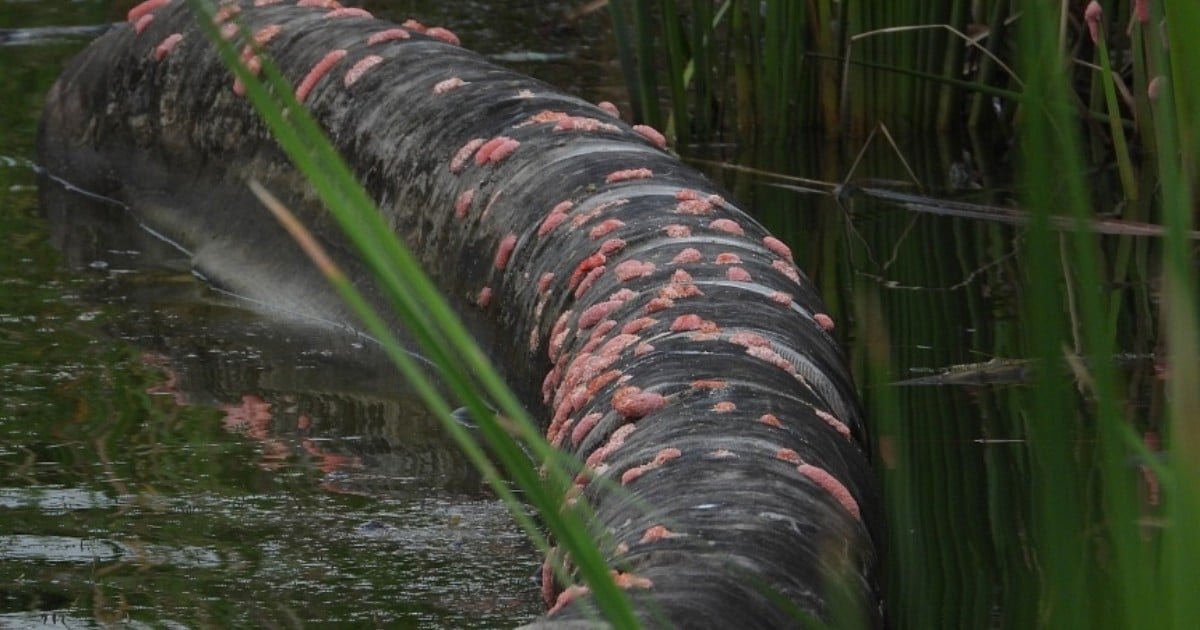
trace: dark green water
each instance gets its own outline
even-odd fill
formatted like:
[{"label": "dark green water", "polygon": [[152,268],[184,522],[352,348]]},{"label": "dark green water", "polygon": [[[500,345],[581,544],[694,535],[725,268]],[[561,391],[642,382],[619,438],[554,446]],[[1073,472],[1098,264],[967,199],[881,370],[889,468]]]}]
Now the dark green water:
[{"label": "dark green water", "polygon": [[[35,178],[29,166],[41,99],[66,59],[83,45],[81,41],[0,47],[0,509],[0,627],[137,625],[187,627],[364,626],[413,627],[506,627],[528,619],[541,610],[533,575],[540,560],[456,449],[381,360],[355,338],[257,316],[195,281],[178,255],[108,208],[45,219],[39,210]],[[1027,357],[1020,321],[1026,277],[1060,261],[1025,259],[1022,229],[993,223],[923,215],[850,197],[807,196],[763,185],[763,177],[728,175],[728,186],[794,247],[799,263],[822,288],[856,369],[870,415],[890,531],[885,577],[894,625],[915,628],[1031,627],[1037,624],[1039,574],[1030,495],[1039,480],[1024,438],[1028,423],[1058,421],[1086,426],[1089,402],[1081,395],[1077,418],[1031,418],[1021,370],[996,372],[998,384],[900,388],[892,384],[955,365]],[[576,33],[538,27],[572,3],[540,3],[533,13],[516,0],[502,3],[391,2],[390,17],[451,25],[468,46],[490,53],[569,53],[570,61],[521,63],[519,67],[592,100],[623,101],[601,17],[585,20]],[[1008,203],[1005,147],[965,136],[903,143],[906,159],[929,190],[982,203]],[[1154,244],[1122,236],[1104,243],[1127,271],[1107,276],[1125,351],[1138,358],[1155,352],[1155,304],[1145,283]],[[129,3],[0,0],[0,28],[117,21]],[[859,144],[825,146],[816,143],[737,159],[760,168],[840,182],[851,171]],[[1130,420],[1139,431],[1153,431],[1161,402],[1150,360],[1133,360],[1126,367]],[[901,162],[880,143],[868,153],[853,178],[907,179]],[[1075,474],[1094,474],[1081,442]],[[1096,570],[1097,559],[1082,558],[1079,570]]]},{"label": "dark green water", "polygon": [[[348,626],[488,628],[516,625],[543,610],[534,576],[541,560],[451,441],[372,350],[348,335],[283,324],[245,311],[193,279],[178,254],[125,221],[119,211],[71,206],[48,223],[39,212],[35,176],[29,166],[43,96],[65,61],[85,40],[0,47],[0,303],[0,627],[99,626],[123,622],[157,627]],[[451,25],[470,46],[494,54],[554,53],[571,61],[515,63],[525,70],[596,96],[604,91],[593,45],[606,41],[597,18],[582,23],[580,32],[538,31],[538,22],[558,15],[556,6],[531,15],[519,2],[486,11],[478,3],[392,3],[391,17]],[[0,2],[0,28],[107,23],[119,20],[131,2]]]}]

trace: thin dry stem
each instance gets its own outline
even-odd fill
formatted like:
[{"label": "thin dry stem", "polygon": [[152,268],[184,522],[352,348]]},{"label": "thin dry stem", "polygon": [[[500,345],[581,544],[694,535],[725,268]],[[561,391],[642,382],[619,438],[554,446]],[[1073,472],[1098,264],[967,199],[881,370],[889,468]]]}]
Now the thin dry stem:
[{"label": "thin dry stem", "polygon": [[288,232],[323,275],[332,280],[344,280],[345,276],[341,269],[332,260],[310,232],[283,203],[256,180],[252,179],[247,182],[248,187]]},{"label": "thin dry stem", "polygon": [[846,111],[849,94],[849,80],[853,46],[858,40],[877,35],[936,29],[944,29],[963,40],[967,45],[976,49],[996,63],[1003,71],[1007,73],[1020,88],[1025,88],[1024,84],[1014,70],[1007,65],[993,53],[978,42],[987,36],[987,32],[981,34],[977,37],[972,37],[958,30],[947,24],[932,24],[889,27],[860,33],[850,37],[847,44],[845,58],[843,65],[840,111]]},{"label": "thin dry stem", "polygon": [[[1114,84],[1117,89],[1121,94],[1122,99],[1131,110],[1135,107],[1135,100],[1133,95],[1118,72],[1113,69],[1110,74]],[[1077,58],[1071,58],[1072,62],[1098,72],[1104,72],[1103,68],[1096,64]]]}]

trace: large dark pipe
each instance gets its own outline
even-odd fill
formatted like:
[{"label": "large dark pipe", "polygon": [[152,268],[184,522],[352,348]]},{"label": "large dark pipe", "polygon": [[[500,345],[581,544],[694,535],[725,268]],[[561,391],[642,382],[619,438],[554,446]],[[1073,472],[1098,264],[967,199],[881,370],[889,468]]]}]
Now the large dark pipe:
[{"label": "large dark pipe", "polygon": [[[725,628],[789,627],[808,617],[831,620],[833,598],[849,595],[868,624],[881,621],[873,574],[879,516],[854,388],[817,293],[793,264],[790,251],[700,175],[663,150],[660,135],[459,48],[448,30],[388,24],[331,2],[224,2],[220,15],[227,36],[257,39],[283,71],[384,212],[504,370],[530,410],[544,418],[549,439],[615,483],[580,486],[615,545],[607,557],[647,624]],[[147,226],[191,253],[197,271],[214,284],[288,312],[349,321],[348,315],[273,220],[246,197],[244,180],[251,175],[282,195],[353,274],[364,273],[305,182],[294,172],[181,1],[150,0],[72,61],[49,95],[39,138],[40,158],[50,174],[124,201]],[[536,626],[591,620],[582,588],[545,586],[554,608]]]}]

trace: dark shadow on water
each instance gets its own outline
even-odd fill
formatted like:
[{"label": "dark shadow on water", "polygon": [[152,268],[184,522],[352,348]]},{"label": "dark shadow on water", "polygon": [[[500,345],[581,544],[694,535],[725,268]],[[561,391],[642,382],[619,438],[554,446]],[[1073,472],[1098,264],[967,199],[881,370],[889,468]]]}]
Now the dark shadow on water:
[{"label": "dark shadow on water", "polygon": [[[69,339],[43,326],[28,330],[31,351],[57,337],[80,367],[59,377],[60,411],[36,403],[44,395],[27,391],[22,408],[32,410],[0,425],[11,436],[23,420],[28,428],[0,456],[7,478],[0,492],[5,519],[0,548],[12,584],[0,599],[0,621],[24,623],[46,611],[80,621],[77,613],[61,610],[64,600],[96,610],[95,622],[135,619],[189,622],[201,619],[232,626],[349,623],[483,627],[512,626],[539,612],[535,554],[504,508],[371,341],[326,324],[261,313],[193,278],[181,253],[139,227],[124,210],[44,187],[42,208],[49,220],[49,236],[75,277],[70,295],[58,295],[59,309],[80,314],[94,338]],[[106,348],[102,357],[91,356],[96,345]]]},{"label": "dark shadow on water", "polygon": [[[317,460],[322,471],[342,477],[347,492],[355,470],[364,470],[364,478],[414,480],[452,492],[480,493],[480,480],[435,420],[427,413],[377,345],[344,325],[258,309],[257,305],[213,289],[190,274],[186,255],[141,227],[124,208],[93,201],[61,189],[52,182],[41,183],[41,206],[50,223],[52,242],[76,273],[97,276],[95,285],[79,295],[81,300],[112,307],[105,332],[141,350],[140,362],[163,373],[166,381],[150,389],[180,406],[195,405],[221,411],[225,428],[255,438],[264,450],[264,469],[307,455]],[[384,494],[392,488],[385,483],[376,490]]]}]

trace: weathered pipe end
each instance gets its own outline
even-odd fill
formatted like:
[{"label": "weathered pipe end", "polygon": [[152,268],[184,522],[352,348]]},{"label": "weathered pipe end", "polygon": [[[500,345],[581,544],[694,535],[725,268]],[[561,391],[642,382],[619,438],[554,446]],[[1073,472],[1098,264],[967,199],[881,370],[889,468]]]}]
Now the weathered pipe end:
[{"label": "weathered pipe end", "polygon": [[[333,1],[222,1],[218,20],[252,69],[261,64],[251,40],[275,61],[381,208],[389,225],[414,251],[533,413],[542,416],[549,440],[587,464],[565,502],[587,497],[611,568],[647,626],[773,628],[832,621],[831,601],[854,601],[869,626],[883,623],[874,578],[882,518],[865,446],[865,427],[851,378],[820,297],[792,260],[792,252],[704,177],[663,150],[662,135],[468,52],[445,29],[389,24]],[[72,62],[49,94],[39,136],[39,158],[51,174],[127,202],[138,219],[191,253],[197,271],[221,287],[265,303],[334,320],[354,321],[272,218],[245,195],[245,179],[252,177],[282,197],[354,278],[368,275],[306,183],[292,168],[181,1],[151,0],[130,11],[130,21],[99,38]],[[529,627],[598,628],[585,588],[551,581],[543,588],[551,611]]]}]

